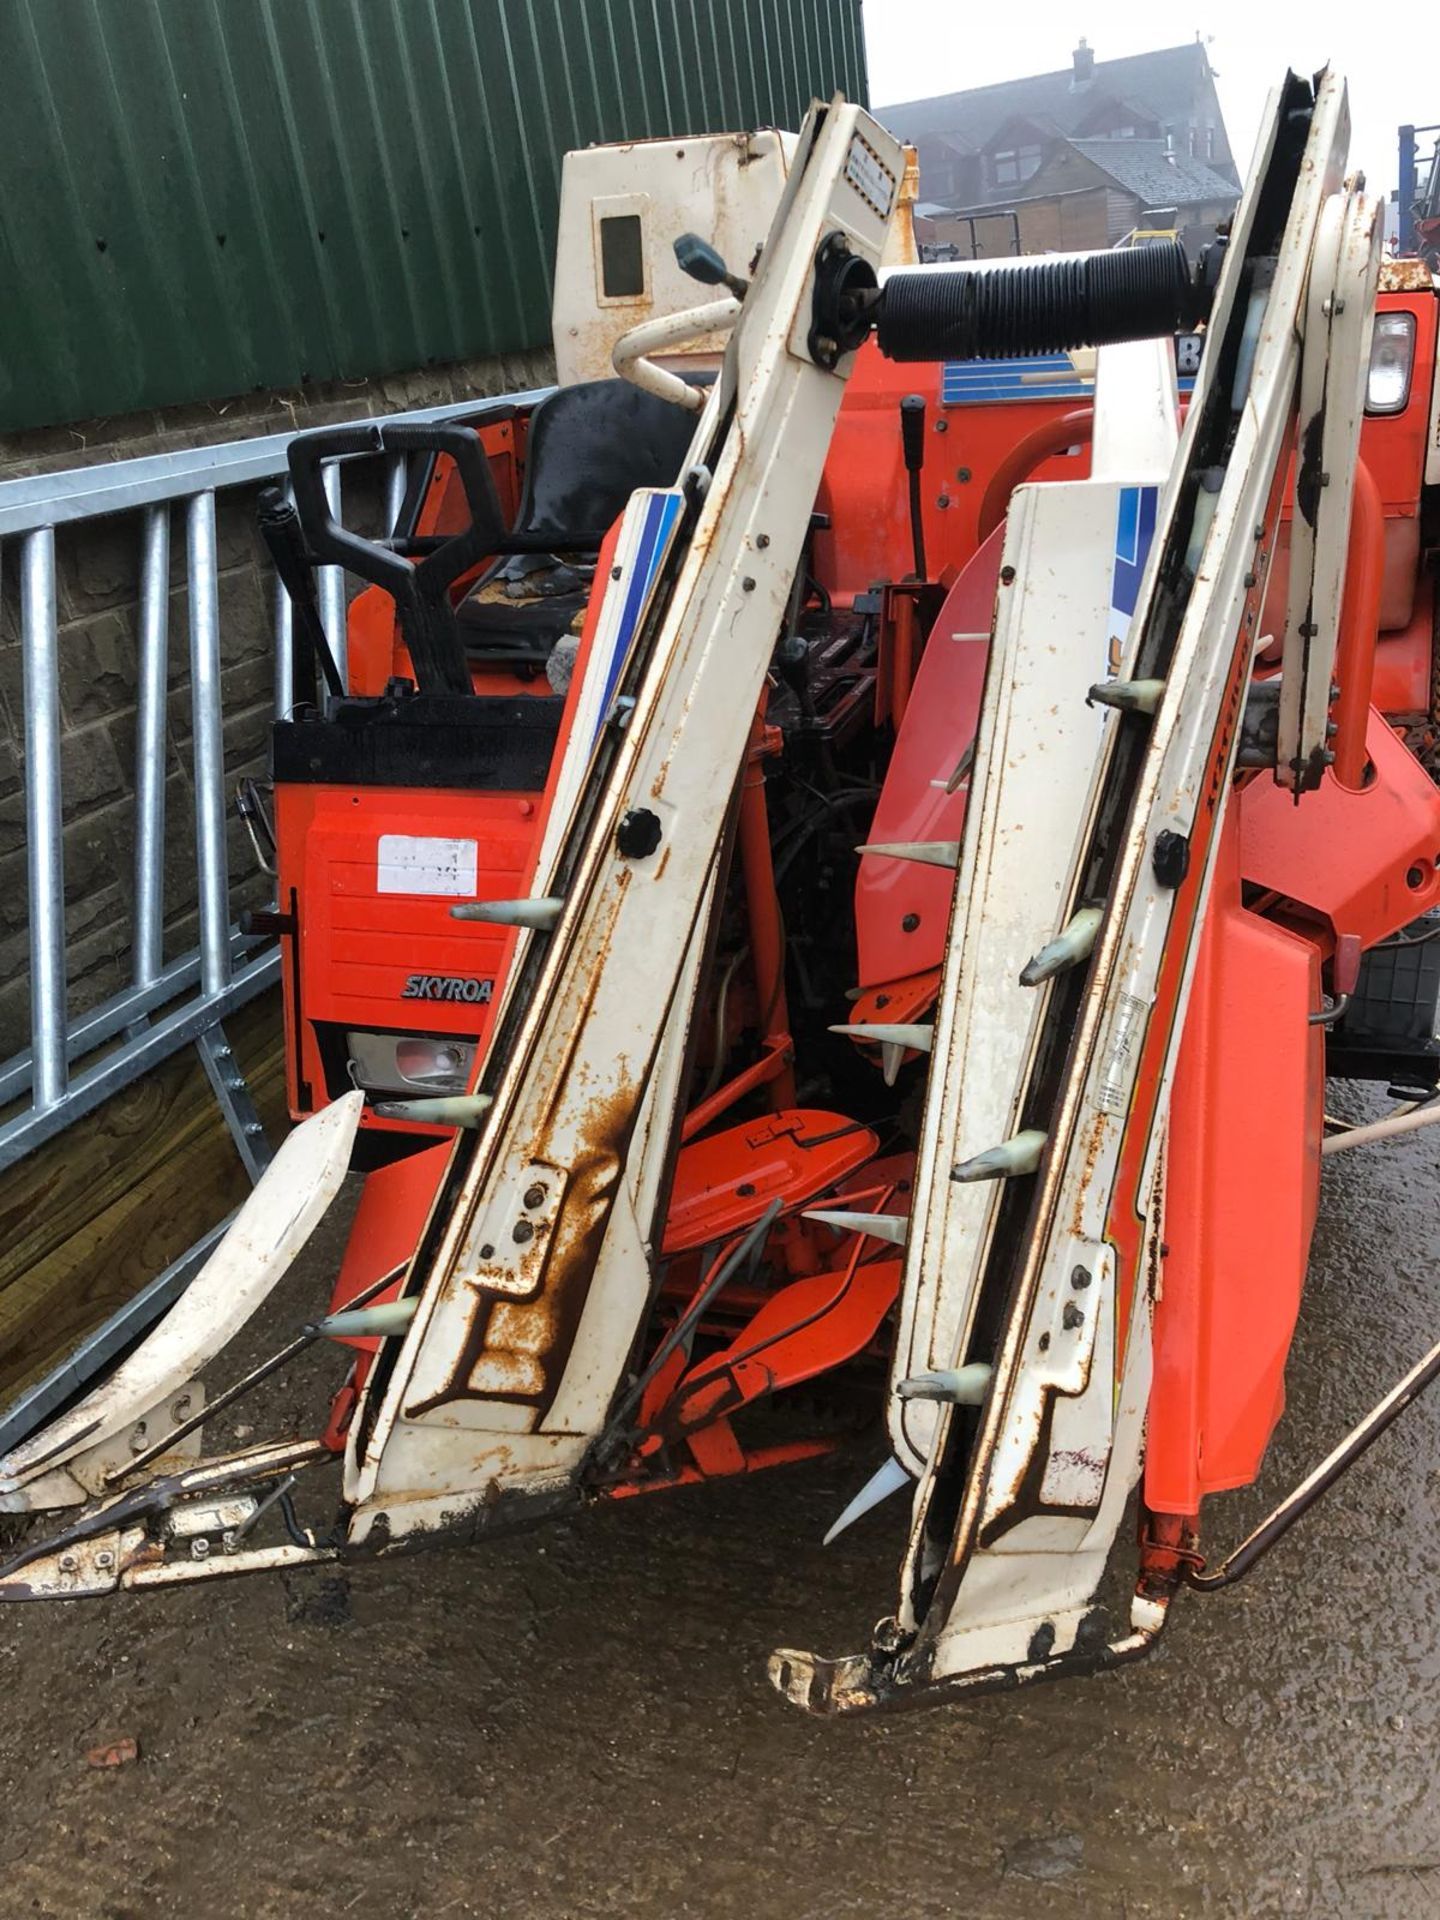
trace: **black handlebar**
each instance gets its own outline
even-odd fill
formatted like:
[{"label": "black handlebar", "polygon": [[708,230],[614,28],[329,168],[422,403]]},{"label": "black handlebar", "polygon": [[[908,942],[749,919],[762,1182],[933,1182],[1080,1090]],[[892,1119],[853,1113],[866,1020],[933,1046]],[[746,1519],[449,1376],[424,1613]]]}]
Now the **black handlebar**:
[{"label": "black handlebar", "polygon": [[[310,565],[338,565],[391,595],[422,692],[469,694],[472,685],[462,639],[448,597],[448,589],[464,574],[504,547],[507,531],[487,458],[475,429],[463,425],[383,423],[325,428],[297,436],[287,450],[291,480]],[[463,531],[443,539],[414,564],[388,546],[365,539],[335,520],[323,486],[323,463],[336,458],[386,453],[449,454],[460,478],[471,515]]]}]

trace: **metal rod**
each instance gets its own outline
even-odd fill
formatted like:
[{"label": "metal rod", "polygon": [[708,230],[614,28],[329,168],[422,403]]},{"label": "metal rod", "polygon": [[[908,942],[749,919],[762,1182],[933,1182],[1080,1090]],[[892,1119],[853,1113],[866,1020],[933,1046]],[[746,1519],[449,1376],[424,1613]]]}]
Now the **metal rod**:
[{"label": "metal rod", "polygon": [[331,1460],[334,1456],[320,1438],[248,1448],[243,1453],[196,1465],[120,1494],[99,1506],[90,1508],[57,1534],[31,1543],[0,1568],[0,1586],[23,1568],[77,1542],[117,1530],[168,1508],[191,1493],[212,1493],[238,1482]]},{"label": "metal rod", "polygon": [[163,969],[163,913],[166,709],[168,685],[169,507],[163,503],[144,510],[140,589],[140,616],[135,763],[136,825],[134,868],[135,900],[132,977],[136,987],[150,986]]},{"label": "metal rod", "polygon": [[[294,630],[293,605],[289,594],[277,571],[273,584],[275,652],[275,713],[277,720],[286,720],[292,711],[294,700]],[[292,490],[287,481],[283,490],[287,501],[293,501]]]},{"label": "metal rod", "polygon": [[787,1034],[766,1041],[766,1050],[758,1060],[743,1069],[687,1113],[682,1124],[681,1142],[686,1143],[747,1094],[787,1073],[793,1056],[793,1046]]},{"label": "metal rod", "polygon": [[1321,1144],[1321,1156],[1328,1156],[1370,1143],[1389,1139],[1440,1122],[1440,1101],[1431,1101],[1416,1109],[1391,1115],[1378,1121],[1349,1128],[1345,1132],[1325,1138]]},{"label": "metal rod", "polygon": [[[289,432],[0,481],[0,538],[23,534],[35,529],[127,510],[169,499],[189,498],[199,486],[224,487],[250,484],[285,474],[289,445],[297,434]],[[483,399],[474,399],[374,418],[368,425],[425,424],[473,418],[499,408],[528,408],[548,397],[555,389],[544,387]]]},{"label": "metal rod", "polygon": [[56,1106],[65,1094],[68,1076],[65,1046],[66,978],[58,652],[54,529],[48,526],[29,533],[23,540],[21,566],[21,613],[26,756],[26,810],[33,1093],[33,1108],[42,1111]]},{"label": "metal rod", "polygon": [[297,1484],[299,1474],[291,1473],[278,1483],[257,1505],[249,1516],[233,1531],[236,1544],[244,1539],[269,1509],[273,1506]]},{"label": "metal rod", "polygon": [[72,1122],[173,1054],[233,1009],[246,1003],[280,978],[279,948],[271,948],[244,966],[219,998],[201,998],[169,1009],[120,1048],[110,1050],[75,1076],[60,1099],[48,1108],[33,1106],[0,1123],[0,1172],[60,1132]]},{"label": "metal rod", "polygon": [[780,1054],[780,1067],[770,1095],[772,1108],[785,1111],[797,1103],[785,984],[786,944],[776,889],[765,775],[765,725],[762,713],[757,711],[751,730],[749,749],[742,774],[737,834],[738,856],[746,899],[754,982],[760,1016],[760,1031],[764,1050]]},{"label": "metal rod", "polygon": [[693,1330],[711,1303],[763,1242],[781,1211],[782,1201],[778,1196],[768,1204],[764,1212],[719,1260],[701,1284],[695,1296],[657,1346],[648,1363],[617,1402],[596,1449],[602,1454],[608,1441],[620,1432],[631,1411],[641,1402],[646,1389],[669,1358]]},{"label": "metal rod", "polygon": [[406,455],[402,453],[390,457],[387,463],[385,481],[385,532],[388,537],[395,538],[408,484],[408,463]]},{"label": "metal rod", "polygon": [[[131,985],[70,1022],[66,1034],[66,1057],[72,1064],[125,1029],[138,1025],[143,1033],[148,1016],[189,992],[199,980],[199,952],[194,952],[167,965],[150,985],[140,988]],[[27,1046],[0,1065],[0,1109],[29,1090],[32,1083],[32,1053]],[[231,929],[232,962],[237,958],[253,963],[263,944],[259,937],[242,935]],[[6,1136],[6,1124],[0,1124],[0,1140]]]},{"label": "metal rod", "polygon": [[[346,621],[346,596],[344,570],[339,567],[325,567],[317,570],[317,591],[323,624],[343,683],[348,687],[348,663]],[[329,461],[323,467],[323,485],[333,518],[343,524],[342,481],[339,461]]]},{"label": "metal rod", "polygon": [[1212,1591],[1235,1582],[1272,1548],[1425,1389],[1440,1375],[1440,1344],[1436,1344],[1345,1437],[1320,1464],[1213,1572],[1187,1565],[1181,1574],[1188,1585],[1200,1591]]},{"label": "metal rod", "polygon": [[187,517],[190,655],[192,687],[193,743],[202,989],[206,995],[223,993],[230,979],[227,848],[225,834],[224,773],[215,494],[205,490],[190,499]]}]

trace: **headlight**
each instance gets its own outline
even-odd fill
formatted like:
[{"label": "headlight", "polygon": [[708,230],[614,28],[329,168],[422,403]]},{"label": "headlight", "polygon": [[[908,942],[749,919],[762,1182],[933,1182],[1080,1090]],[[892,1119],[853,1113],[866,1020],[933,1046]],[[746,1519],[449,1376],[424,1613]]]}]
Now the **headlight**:
[{"label": "headlight", "polygon": [[1416,318],[1412,312],[1396,311],[1375,314],[1367,384],[1366,411],[1370,414],[1388,415],[1402,411],[1409,399],[1416,335]]},{"label": "headlight", "polygon": [[349,1031],[346,1036],[351,1080],[366,1092],[392,1093],[419,1090],[435,1093],[462,1093],[467,1087],[475,1055],[475,1042],[446,1035],[432,1036],[398,1035],[364,1031]]}]

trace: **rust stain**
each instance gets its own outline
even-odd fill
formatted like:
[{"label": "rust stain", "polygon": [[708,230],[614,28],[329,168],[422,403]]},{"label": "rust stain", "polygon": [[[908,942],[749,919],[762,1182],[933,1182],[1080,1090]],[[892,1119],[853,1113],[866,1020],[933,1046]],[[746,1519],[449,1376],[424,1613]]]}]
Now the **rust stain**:
[{"label": "rust stain", "polygon": [[918,262],[919,254],[914,225],[915,207],[919,198],[920,166],[916,147],[906,145],[903,149],[903,171],[897,198],[888,250],[899,260],[906,263]]},{"label": "rust stain", "polygon": [[1109,1463],[1109,1454],[1085,1448],[1057,1448],[1050,1456],[1050,1468],[1057,1479],[1063,1477],[1092,1483],[1093,1493],[1090,1488],[1085,1488],[1097,1504],[1101,1495]]},{"label": "rust stain", "polygon": [[1422,260],[1406,258],[1382,261],[1380,269],[1378,292],[1417,292],[1428,293],[1433,290],[1432,273]]},{"label": "rust stain", "polygon": [[[532,1398],[543,1392],[545,1381],[544,1365],[533,1356],[496,1343],[485,1350],[471,1371],[469,1385],[471,1392],[482,1397],[513,1398]],[[489,1336],[494,1337],[493,1318]]]},{"label": "rust stain", "polygon": [[1075,1238],[1085,1238],[1085,1213],[1087,1197],[1095,1176],[1097,1165],[1107,1131],[1109,1115],[1097,1110],[1089,1116],[1082,1144],[1083,1173],[1075,1189],[1075,1204],[1070,1228]]},{"label": "rust stain", "polygon": [[[522,1402],[543,1415],[554,1400],[571,1351],[625,1163],[641,1095],[638,1083],[623,1077],[587,1106],[580,1143],[567,1151],[569,1177],[563,1203],[551,1229],[539,1287],[526,1301],[478,1285],[476,1309],[466,1342],[446,1389],[418,1413],[452,1400],[480,1398]],[[534,1143],[533,1160],[563,1164],[546,1132]]]}]

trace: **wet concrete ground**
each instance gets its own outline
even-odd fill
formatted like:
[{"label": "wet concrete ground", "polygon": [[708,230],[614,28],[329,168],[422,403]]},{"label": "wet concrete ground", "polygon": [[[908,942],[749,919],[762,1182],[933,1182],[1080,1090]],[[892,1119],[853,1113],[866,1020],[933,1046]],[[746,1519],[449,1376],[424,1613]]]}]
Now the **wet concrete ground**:
[{"label": "wet concrete ground", "polygon": [[[173,1594],[0,1612],[0,1914],[127,1920],[195,1913],[260,1920],[346,1916],[703,1916],[710,1920],[1233,1914],[1431,1915],[1440,1912],[1440,1791],[1438,1787],[1440,1389],[1377,1448],[1246,1584],[1223,1596],[1181,1598],[1160,1653],[1125,1673],[937,1712],[843,1725],[816,1724],[782,1704],[763,1681],[764,1653],[780,1642],[848,1651],[891,1603],[902,1516],[880,1513],[826,1552],[819,1535],[873,1461],[869,1452],[759,1480],[593,1510],[522,1537],[331,1575],[267,1576]],[[1439,1130],[1333,1161],[1284,1420],[1260,1486],[1207,1508],[1214,1549],[1233,1543],[1440,1332]],[[111,1774],[87,1769],[85,1749],[124,1734],[139,1741],[140,1760]]]}]

